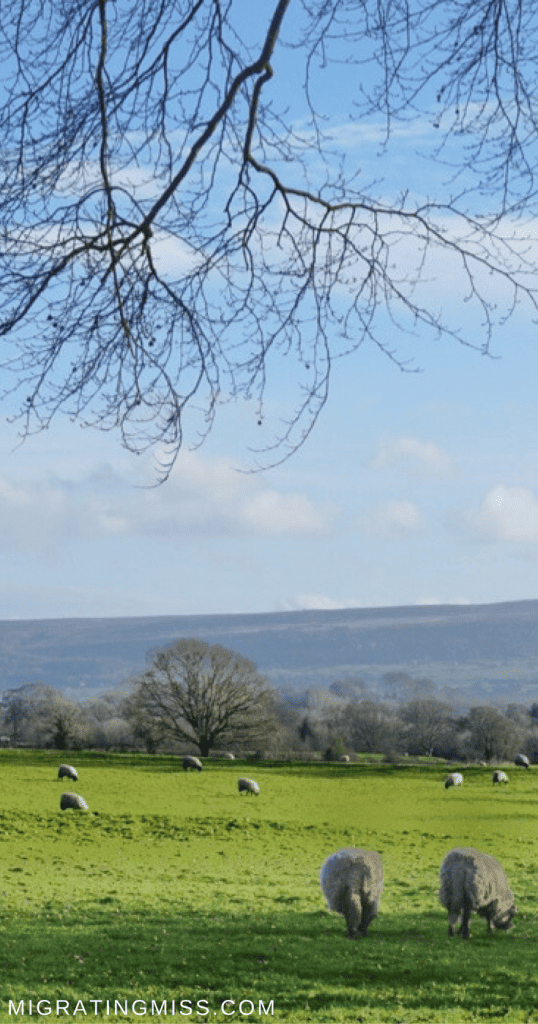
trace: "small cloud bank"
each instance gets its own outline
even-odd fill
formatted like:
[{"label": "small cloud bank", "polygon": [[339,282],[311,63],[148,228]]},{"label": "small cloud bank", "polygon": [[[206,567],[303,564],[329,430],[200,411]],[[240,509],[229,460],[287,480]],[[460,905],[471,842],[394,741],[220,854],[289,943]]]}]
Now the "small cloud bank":
[{"label": "small cloud bank", "polygon": [[395,467],[414,472],[441,474],[451,474],[454,470],[454,461],[443,448],[431,441],[422,441],[415,437],[401,437],[393,439],[385,439],[380,442],[377,455],[369,462],[369,466],[374,469],[383,470]]},{"label": "small cloud bank", "polygon": [[[303,538],[320,538],[330,535],[334,506],[317,504],[300,492],[266,488],[259,477],[240,473],[228,460],[205,458],[196,453],[182,453],[169,480],[162,487],[138,486],[111,465],[102,465],[77,478],[50,474],[38,480],[17,481],[0,476],[0,543],[4,548],[49,553],[69,542],[142,536],[162,539],[289,536]],[[148,465],[146,478],[149,485],[154,482],[153,469]]]},{"label": "small cloud bank", "polygon": [[466,539],[477,542],[488,542],[509,541],[530,544],[538,542],[538,500],[530,490],[520,487],[509,487],[499,484],[488,491],[480,505],[475,508],[454,514],[448,521],[449,529]]}]

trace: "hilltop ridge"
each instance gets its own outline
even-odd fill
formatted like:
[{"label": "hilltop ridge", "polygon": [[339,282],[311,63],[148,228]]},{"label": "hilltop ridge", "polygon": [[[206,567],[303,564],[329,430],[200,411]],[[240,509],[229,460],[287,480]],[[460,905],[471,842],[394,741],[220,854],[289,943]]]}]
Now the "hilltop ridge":
[{"label": "hilltop ridge", "polygon": [[277,688],[296,689],[327,686],[336,679],[359,675],[373,689],[386,672],[403,671],[416,678],[430,678],[439,689],[454,688],[477,698],[522,702],[538,699],[538,600],[479,605],[447,605],[291,611],[245,614],[0,621],[0,690],[38,681],[62,690],[75,699],[86,699],[104,689],[110,689],[144,668],[147,652],[181,637],[194,637],[230,648],[253,660]]}]

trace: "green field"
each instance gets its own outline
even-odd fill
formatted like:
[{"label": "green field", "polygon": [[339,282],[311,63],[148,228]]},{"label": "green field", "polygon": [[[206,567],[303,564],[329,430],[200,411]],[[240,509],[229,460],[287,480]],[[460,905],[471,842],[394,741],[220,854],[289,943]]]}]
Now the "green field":
[{"label": "green field", "polygon": [[[207,762],[203,772],[183,773],[179,758],[76,754],[79,783],[57,781],[57,753],[1,750],[0,873],[0,1024],[16,1021],[174,1021],[375,1022],[538,1022],[538,983],[535,978],[538,947],[538,772],[509,769],[510,785],[493,788],[490,769],[466,766],[462,789],[444,790],[444,764],[413,766]],[[473,845],[501,859],[519,908],[513,931],[487,936],[485,922],[473,917],[471,942],[447,939],[447,916],[437,899],[439,864],[454,845]],[[343,918],[328,913],[318,883],[319,867],[327,855],[348,844],[377,849],[383,857],[385,884],[380,913],[365,939],[347,940]],[[98,814],[58,810],[61,791],[73,787]],[[242,774],[258,780],[261,795],[238,794],[236,780]]]}]

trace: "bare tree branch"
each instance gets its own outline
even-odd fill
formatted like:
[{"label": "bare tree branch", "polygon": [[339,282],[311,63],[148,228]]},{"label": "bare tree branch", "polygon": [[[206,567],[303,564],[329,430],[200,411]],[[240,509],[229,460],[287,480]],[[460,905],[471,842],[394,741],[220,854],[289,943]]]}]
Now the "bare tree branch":
[{"label": "bare tree branch", "polygon": [[[493,334],[517,308],[535,315],[537,259],[532,234],[517,219],[536,216],[537,69],[538,11],[518,0],[275,0],[247,26],[237,0],[79,0],[17,0],[2,15],[0,54],[5,72],[0,105],[0,252],[2,369],[12,374],[3,396],[17,394],[23,434],[45,427],[60,410],[86,425],[119,430],[124,444],[133,451],[164,445],[162,474],[165,479],[183,443],[202,444],[224,401],[247,400],[261,425],[272,374],[282,358],[297,388],[295,405],[265,448],[265,463],[279,462],[305,442],[327,400],[333,361],[372,343],[401,370],[415,370],[393,344],[393,330],[426,331],[489,353]],[[387,152],[403,126],[421,127],[424,155],[445,171],[445,184],[431,197],[403,182],[396,196],[388,183],[367,184],[346,144],[348,125],[379,129],[380,116],[385,126],[378,142]],[[455,270],[473,329],[463,329],[457,316],[443,313],[427,286],[434,258]],[[323,99],[345,81],[340,118],[326,114]],[[290,101],[289,69],[300,84]]]}]

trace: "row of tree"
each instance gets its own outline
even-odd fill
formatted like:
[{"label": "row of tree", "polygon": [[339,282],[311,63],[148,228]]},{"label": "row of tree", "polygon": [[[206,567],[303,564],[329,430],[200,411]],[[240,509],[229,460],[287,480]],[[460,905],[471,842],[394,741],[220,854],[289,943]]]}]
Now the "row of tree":
[{"label": "row of tree", "polygon": [[504,711],[488,705],[472,706],[465,715],[454,714],[449,705],[433,699],[415,699],[401,707],[395,707],[383,702],[367,698],[360,701],[353,701],[331,714],[326,712],[313,722],[306,716],[301,723],[303,742],[315,748],[329,750],[334,757],[347,750],[375,753],[439,756],[449,759],[480,759],[485,761],[511,759],[519,752],[524,752],[533,760],[538,760],[538,725],[534,713],[535,705],[529,710],[520,705],[510,704]]},{"label": "row of tree", "polygon": [[[218,749],[261,750],[276,754],[318,752],[334,758],[345,752],[425,755],[452,758],[506,759],[521,751],[538,761],[538,706],[508,705],[503,711],[487,705],[471,707],[462,715],[447,703],[427,695],[430,689],[423,680],[414,681],[403,672],[385,680],[391,699],[380,699],[367,691],[363,680],[338,680],[325,692],[327,698],[305,703],[300,695],[295,701],[275,691],[253,662],[223,647],[192,639],[184,639],[148,654],[147,668],[123,687],[82,704],[45,685],[29,684],[2,693],[1,728],[6,742],[56,748],[60,750],[93,747],[155,751],[196,749],[203,757]],[[402,695],[413,697],[403,702]]]},{"label": "row of tree", "polygon": [[193,639],[183,639],[165,648],[149,653],[147,670],[133,678],[124,687],[82,704],[68,698],[53,688],[39,684],[30,684],[2,693],[2,731],[11,744],[26,743],[63,749],[92,746],[123,748],[141,746],[150,752],[177,747],[195,746],[203,757],[219,746],[233,744],[243,749],[268,741],[276,726],[276,716],[271,712],[276,699],[273,690],[251,661],[225,648]]}]

